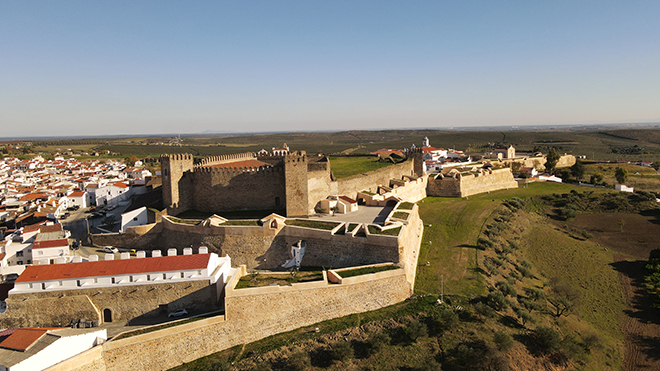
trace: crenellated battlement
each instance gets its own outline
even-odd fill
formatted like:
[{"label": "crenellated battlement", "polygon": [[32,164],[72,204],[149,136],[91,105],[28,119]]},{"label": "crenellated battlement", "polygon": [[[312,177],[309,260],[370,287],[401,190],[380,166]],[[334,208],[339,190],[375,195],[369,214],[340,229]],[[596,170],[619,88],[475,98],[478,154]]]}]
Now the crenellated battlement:
[{"label": "crenellated battlement", "polygon": [[198,167],[205,166],[210,166],[220,164],[228,161],[232,161],[254,159],[256,156],[256,154],[252,152],[244,152],[246,153],[226,154],[228,155],[213,156],[202,159],[198,165]]},{"label": "crenellated battlement", "polygon": [[307,160],[306,151],[296,151],[291,153],[284,158],[285,163],[302,162],[307,162]]},{"label": "crenellated battlement", "polygon": [[192,161],[193,159],[193,155],[191,154],[187,154],[183,153],[185,154],[162,154],[161,157],[161,161],[162,159],[177,160],[182,160],[180,161],[188,160]]},{"label": "crenellated battlement", "polygon": [[270,166],[248,167],[222,167],[200,166],[196,166],[193,170],[193,174],[203,174],[212,173],[221,174],[236,175],[244,173],[257,174],[280,174],[284,169],[280,166]]}]

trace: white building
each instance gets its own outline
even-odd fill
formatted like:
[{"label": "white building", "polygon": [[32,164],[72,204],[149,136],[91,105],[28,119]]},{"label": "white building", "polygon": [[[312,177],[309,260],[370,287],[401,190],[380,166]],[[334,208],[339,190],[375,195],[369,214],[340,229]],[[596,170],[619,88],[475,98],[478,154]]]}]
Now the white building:
[{"label": "white building", "polygon": [[89,193],[84,191],[74,191],[68,195],[68,207],[74,206],[78,206],[81,208],[85,208],[90,206],[89,197]]},{"label": "white building", "polygon": [[21,274],[24,270],[26,266],[33,264],[52,264],[58,262],[62,263],[71,260],[71,257],[68,240],[70,236],[70,232],[62,229],[62,225],[58,223],[50,223],[27,226],[5,237],[4,244],[0,252],[0,274],[4,275],[13,274]]},{"label": "white building", "polygon": [[107,329],[74,329],[26,328],[19,329],[7,329],[0,332],[0,371],[38,371],[43,370],[94,347],[101,344],[107,340]]},{"label": "white building", "polygon": [[184,248],[184,255],[176,255],[176,249],[170,249],[167,256],[160,256],[160,250],[154,250],[151,258],[147,258],[144,251],[139,251],[136,258],[131,259],[128,253],[122,253],[121,260],[114,260],[114,254],[106,254],[106,260],[100,261],[94,261],[98,256],[92,255],[89,262],[76,262],[64,264],[42,265],[28,266],[15,282],[14,287],[8,294],[16,294],[36,292],[111,287],[206,280],[210,284],[214,284],[219,281],[225,283],[231,272],[231,261],[229,257],[219,257],[214,253],[208,254],[206,247],[200,247],[200,253],[192,255],[192,248]]},{"label": "white building", "polygon": [[95,201],[97,206],[106,205],[118,205],[120,202],[128,200],[130,198],[131,194],[129,186],[124,183],[120,182],[114,182],[116,183],[109,184],[103,187],[99,187],[95,193],[96,200]]},{"label": "white building", "polygon": [[126,232],[126,228],[136,226],[144,225],[148,224],[148,215],[146,207],[143,207],[130,211],[121,214],[121,225],[120,232]]}]

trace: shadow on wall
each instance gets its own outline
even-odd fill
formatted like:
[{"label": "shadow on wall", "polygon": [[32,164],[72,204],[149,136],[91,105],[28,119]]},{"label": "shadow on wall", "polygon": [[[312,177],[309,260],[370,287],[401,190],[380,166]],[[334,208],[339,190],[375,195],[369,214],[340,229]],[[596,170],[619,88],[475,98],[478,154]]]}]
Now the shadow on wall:
[{"label": "shadow on wall", "polygon": [[[127,320],[127,325],[151,325],[161,323],[169,320],[168,314],[180,309],[186,309],[189,314],[196,314],[216,311],[224,309],[224,294],[220,302],[215,302],[216,289],[216,285],[210,285],[194,292],[188,294],[171,302],[159,304],[158,307],[152,309],[138,316]],[[198,300],[201,297],[208,297],[208,299],[203,301]],[[113,318],[114,321],[118,320]]]}]

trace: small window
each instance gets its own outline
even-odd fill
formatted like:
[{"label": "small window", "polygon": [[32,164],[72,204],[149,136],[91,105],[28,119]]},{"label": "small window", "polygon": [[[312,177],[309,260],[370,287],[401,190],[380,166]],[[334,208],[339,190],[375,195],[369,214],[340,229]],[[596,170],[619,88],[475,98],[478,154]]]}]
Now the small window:
[{"label": "small window", "polygon": [[198,275],[202,275],[202,270],[198,270],[197,273]]},{"label": "small window", "polygon": [[134,280],[133,276],[129,276],[129,282],[134,282]]},{"label": "small window", "polygon": [[98,283],[98,278],[94,278],[94,282],[93,280],[94,283]]},{"label": "small window", "polygon": [[111,278],[111,283],[114,284],[116,283],[116,278],[114,277]]},{"label": "small window", "polygon": [[59,286],[63,286],[63,281],[59,281],[58,284],[59,282]]},{"label": "small window", "polygon": [[31,283],[29,283],[28,286],[31,290],[33,288],[33,284]]},{"label": "small window", "polygon": [[38,255],[43,255],[43,251],[40,250]]},{"label": "small window", "polygon": [[31,260],[27,260],[27,264],[32,264],[32,261]]},{"label": "small window", "polygon": [[77,280],[77,286],[80,287],[82,286],[81,280]]},{"label": "small window", "polygon": [[151,276],[149,275],[147,275],[147,281],[150,281],[151,280]]},{"label": "small window", "polygon": [[44,283],[41,284],[43,290],[47,289],[46,288],[46,284]]},{"label": "small window", "polygon": [[138,221],[138,219],[139,218],[135,217],[134,216],[133,221]]},{"label": "small window", "polygon": [[21,260],[17,261],[17,265],[23,265],[23,261],[19,261]]},{"label": "small window", "polygon": [[180,275],[181,278],[184,278],[184,272],[181,272]]},{"label": "small window", "polygon": [[165,273],[164,272],[163,277],[164,280],[168,278],[167,277]]},{"label": "small window", "polygon": [[23,251],[17,251],[16,253],[16,257],[23,257]]}]

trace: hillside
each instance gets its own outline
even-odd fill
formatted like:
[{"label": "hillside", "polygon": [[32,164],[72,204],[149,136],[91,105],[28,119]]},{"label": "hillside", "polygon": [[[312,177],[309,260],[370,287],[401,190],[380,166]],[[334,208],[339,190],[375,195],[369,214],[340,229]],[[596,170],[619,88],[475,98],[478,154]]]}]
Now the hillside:
[{"label": "hillside", "polygon": [[[419,204],[426,227],[419,263],[415,297],[403,303],[371,312],[336,319],[224,351],[182,366],[177,370],[297,370],[483,370],[577,369],[586,370],[607,370],[630,369],[630,339],[625,314],[634,315],[621,284],[624,280],[616,262],[625,252],[603,247],[610,225],[604,222],[602,232],[582,224],[589,215],[606,216],[615,212],[623,218],[645,217],[650,223],[655,222],[657,206],[636,196],[581,189],[565,185],[536,183],[524,188],[474,196],[467,199],[427,198]],[[569,202],[577,206],[577,218],[573,215],[567,220],[560,210]],[[638,356],[632,362],[649,362]],[[444,291],[445,303],[438,302]]]}]

